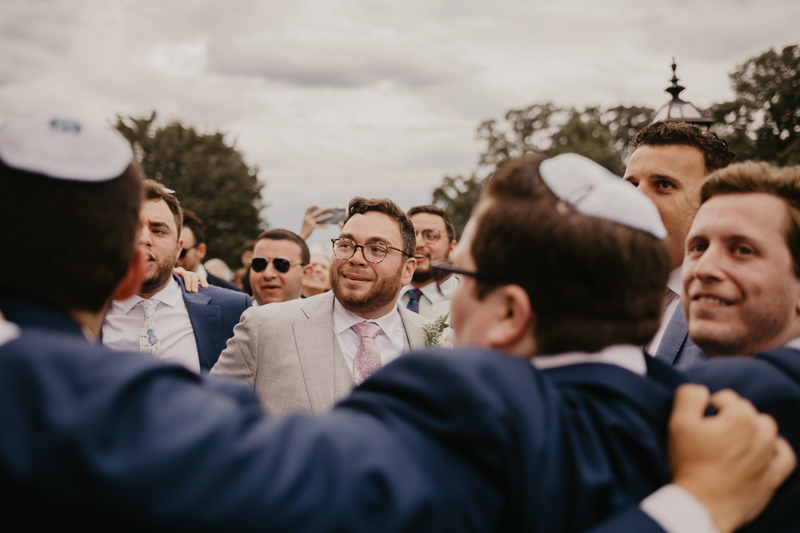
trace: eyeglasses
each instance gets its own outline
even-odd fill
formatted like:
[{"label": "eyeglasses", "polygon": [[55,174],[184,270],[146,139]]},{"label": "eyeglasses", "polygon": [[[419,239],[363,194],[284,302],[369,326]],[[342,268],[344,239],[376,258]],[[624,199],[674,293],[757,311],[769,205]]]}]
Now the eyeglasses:
[{"label": "eyeglasses", "polygon": [[[251,270],[258,273],[264,271],[267,267],[270,261],[271,261],[275,269],[280,273],[284,273],[288,272],[292,265],[290,260],[286,258],[275,258],[271,260],[270,259],[261,257],[253,257],[251,264]],[[303,265],[303,262],[298,264]]]},{"label": "eyeglasses", "polygon": [[449,275],[454,274],[471,277],[478,279],[482,277],[478,272],[474,272],[458,269],[456,264],[450,259],[439,259],[431,262],[432,278],[438,284],[444,281]]},{"label": "eyeglasses", "polygon": [[384,243],[377,242],[358,245],[350,239],[332,239],[333,248],[333,252],[336,257],[341,260],[349,260],[354,256],[357,249],[361,247],[363,257],[367,262],[375,264],[381,263],[385,258],[390,248],[410,257],[413,255],[400,249]]},{"label": "eyeglasses", "polygon": [[180,259],[184,259],[188,252],[189,251],[196,248],[197,247],[197,243],[196,245],[189,248],[183,248],[180,253],[179,256]]},{"label": "eyeglasses", "polygon": [[434,229],[427,229],[420,231],[416,231],[415,235],[417,236],[421,235],[424,241],[429,244],[434,244],[439,240],[441,236],[441,231]]}]

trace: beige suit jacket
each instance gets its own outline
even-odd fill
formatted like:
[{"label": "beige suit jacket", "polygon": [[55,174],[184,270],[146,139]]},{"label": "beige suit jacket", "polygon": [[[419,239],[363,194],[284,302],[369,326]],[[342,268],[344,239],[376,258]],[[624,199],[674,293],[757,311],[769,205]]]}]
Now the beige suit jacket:
[{"label": "beige suit jacket", "polygon": [[[283,414],[293,412],[323,413],[332,408],[335,402],[347,395],[355,385],[352,375],[345,360],[333,329],[333,295],[330,291],[314,297],[267,305],[249,309],[242,315],[242,320],[234,329],[234,333],[210,374],[226,375],[242,379],[251,384],[265,411],[271,414]],[[399,308],[406,334],[406,351],[424,349],[425,335],[422,327],[427,321],[416,313]]]}]

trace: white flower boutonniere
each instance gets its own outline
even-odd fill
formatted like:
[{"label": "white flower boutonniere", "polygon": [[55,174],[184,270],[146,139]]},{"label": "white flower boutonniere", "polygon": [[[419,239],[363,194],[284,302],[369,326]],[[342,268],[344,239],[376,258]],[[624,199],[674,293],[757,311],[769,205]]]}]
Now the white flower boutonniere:
[{"label": "white flower boutonniere", "polygon": [[450,326],[445,322],[449,316],[448,312],[427,323],[423,327],[426,337],[426,347],[442,347],[444,343],[443,331]]}]

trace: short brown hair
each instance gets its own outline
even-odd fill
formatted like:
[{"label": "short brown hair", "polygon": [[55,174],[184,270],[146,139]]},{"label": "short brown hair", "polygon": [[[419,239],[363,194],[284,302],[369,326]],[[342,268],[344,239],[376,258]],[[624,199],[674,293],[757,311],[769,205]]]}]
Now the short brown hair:
[{"label": "short brown hair", "polygon": [[298,235],[286,229],[271,229],[263,232],[258,236],[255,242],[265,239],[274,240],[286,240],[296,243],[300,248],[302,265],[307,265],[310,261],[310,254],[309,249],[305,241]]},{"label": "short brown hair", "polygon": [[497,169],[485,187],[482,202],[487,207],[481,212],[471,250],[479,273],[476,296],[482,299],[493,289],[506,284],[520,285],[526,292],[536,316],[534,333],[540,354],[553,354],[571,351],[594,352],[614,344],[642,345],[648,343],[659,326],[663,295],[669,272],[669,254],[664,242],[649,234],[617,223],[579,213],[557,198],[539,177],[539,164],[548,157],[540,155],[527,155],[511,161]]},{"label": "short brown hair", "polygon": [[206,243],[205,236],[205,231],[207,228],[201,219],[192,211],[185,209],[182,212],[182,223],[183,227],[187,228],[192,232],[195,239],[195,245]]},{"label": "short brown hair", "polygon": [[714,172],[706,178],[701,187],[701,204],[715,196],[726,194],[747,193],[762,193],[774,195],[783,200],[787,208],[788,222],[785,239],[793,259],[795,276],[800,278],[800,166],[781,168],[765,163],[749,162],[738,163]]},{"label": "short brown hair", "polygon": [[707,173],[727,166],[736,161],[736,156],[728,147],[727,142],[721,139],[713,132],[704,130],[693,124],[681,121],[670,120],[668,121],[659,121],[649,125],[643,129],[630,141],[629,145],[633,152],[638,146],[646,145],[661,146],[670,145],[689,146],[699,149],[703,154]]},{"label": "short brown hair", "polygon": [[436,215],[442,218],[445,224],[446,229],[449,242],[455,241],[455,233],[454,226],[451,219],[443,209],[435,205],[423,205],[413,207],[407,211],[407,215],[409,218],[418,213],[426,213]]},{"label": "short brown hair", "polygon": [[[99,312],[111,298],[115,289],[128,271],[140,226],[139,216],[142,200],[142,181],[138,169],[132,164],[118,178],[98,183],[60,180],[11,168],[0,162],[0,228],[0,248],[8,254],[6,260],[0,261],[0,292],[52,307],[62,312],[79,311]],[[43,282],[52,277],[54,270],[58,272],[58,283],[50,284]]]},{"label": "short brown hair", "polygon": [[175,220],[177,228],[177,238],[179,241],[183,220],[183,215],[180,203],[174,194],[167,191],[163,185],[157,181],[149,179],[144,180],[145,196],[146,200],[163,200],[168,206]]},{"label": "short brown hair", "polygon": [[379,212],[385,214],[395,221],[398,225],[403,242],[404,251],[413,257],[416,247],[416,240],[415,231],[412,223],[404,211],[397,206],[394,202],[387,198],[369,199],[361,197],[354,197],[349,204],[347,217],[344,222],[346,224],[349,219],[356,214],[363,214],[370,211]]}]

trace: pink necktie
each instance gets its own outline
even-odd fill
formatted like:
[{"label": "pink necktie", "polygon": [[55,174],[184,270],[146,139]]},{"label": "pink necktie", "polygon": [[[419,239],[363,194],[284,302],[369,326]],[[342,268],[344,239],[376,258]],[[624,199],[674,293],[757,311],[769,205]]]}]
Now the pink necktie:
[{"label": "pink necktie", "polygon": [[380,354],[380,350],[374,339],[382,330],[377,324],[366,322],[362,322],[353,325],[352,329],[358,334],[361,339],[361,343],[358,348],[354,360],[353,367],[354,381],[359,385],[382,367]]}]

